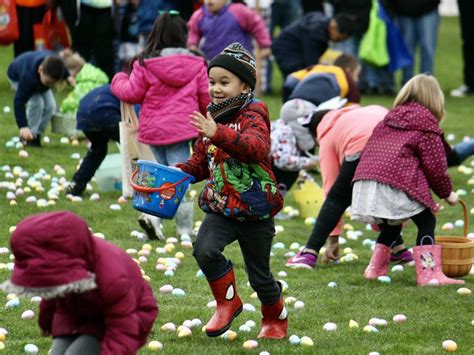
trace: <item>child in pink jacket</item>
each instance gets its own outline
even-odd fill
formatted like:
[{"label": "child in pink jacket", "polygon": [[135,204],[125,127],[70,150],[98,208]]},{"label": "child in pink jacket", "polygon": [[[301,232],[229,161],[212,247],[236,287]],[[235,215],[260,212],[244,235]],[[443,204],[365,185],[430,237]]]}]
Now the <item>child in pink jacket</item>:
[{"label": "child in pink jacket", "polygon": [[[112,91],[120,100],[132,104],[142,103],[139,119],[139,141],[150,145],[156,159],[158,163],[169,166],[186,161],[190,155],[190,142],[199,135],[196,130],[189,122],[189,115],[196,110],[205,114],[207,105],[210,101],[207,91],[208,82],[207,75],[207,68],[205,59],[186,49],[187,30],[185,20],[173,13],[164,13],[157,18],[148,39],[144,50],[132,63],[132,70],[129,77],[126,73],[117,73],[112,80]],[[185,234],[191,235],[192,227],[193,203],[184,201],[178,210],[176,218],[178,235]],[[163,238],[158,221],[149,216],[142,215],[139,219],[140,224],[144,227],[150,239]]]},{"label": "child in pink jacket", "polygon": [[257,13],[243,4],[239,3],[228,4],[231,1],[223,0],[205,0],[204,5],[194,13],[188,23],[189,32],[188,43],[188,48],[195,50],[199,48],[209,60],[213,58],[222,51],[225,47],[234,42],[239,42],[250,52],[252,52],[252,37],[255,39],[260,49],[260,57],[266,57],[270,55],[270,51],[271,41],[269,32],[262,17]]}]

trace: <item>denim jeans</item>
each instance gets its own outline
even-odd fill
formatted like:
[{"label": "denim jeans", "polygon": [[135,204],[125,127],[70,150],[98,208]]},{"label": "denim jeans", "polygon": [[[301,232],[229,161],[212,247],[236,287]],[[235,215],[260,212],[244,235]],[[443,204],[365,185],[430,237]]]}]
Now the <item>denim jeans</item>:
[{"label": "denim jeans", "polygon": [[[437,8],[431,12],[416,18],[412,17],[398,16],[398,22],[399,28],[405,44],[414,57],[417,46],[420,46],[420,60],[421,58],[420,69],[420,73],[433,73],[434,63],[434,58],[435,58],[440,17]],[[403,84],[407,82],[414,74],[414,64],[403,68],[403,77],[402,75]]]},{"label": "denim jeans", "polygon": [[[28,100],[26,109],[26,113],[28,126],[32,133],[35,138],[39,133],[40,135],[44,133],[52,117],[56,110],[56,103],[54,95],[51,89],[44,92],[35,94]],[[17,90],[18,86],[18,82],[11,82],[12,87]]]},{"label": "denim jeans", "polygon": [[90,148],[82,162],[78,171],[73,175],[73,180],[78,186],[83,187],[90,181],[106,156],[107,154],[109,139],[118,142],[120,141],[119,132],[119,127],[118,126],[104,127],[99,131],[84,131],[84,133],[91,143]]},{"label": "denim jeans", "polygon": [[160,164],[168,166],[172,166],[178,163],[185,162],[190,156],[190,141],[185,141],[173,144],[160,146],[156,146],[150,145],[152,151],[157,162]]},{"label": "denim jeans", "polygon": [[270,270],[270,256],[274,233],[274,219],[268,219],[257,221],[240,221],[228,218],[218,214],[211,213],[206,215],[199,230],[193,251],[193,255],[207,279],[211,281],[220,278],[229,268],[230,263],[223,254],[225,247],[233,242],[238,241],[251,287],[256,291],[260,301],[264,304],[274,304],[280,298],[280,290]]},{"label": "denim jeans", "polygon": [[[448,157],[448,165],[451,166],[455,166],[460,165],[463,161],[469,157],[469,156],[474,155],[474,138],[467,141],[459,143],[453,146],[452,151],[452,152]],[[451,155],[454,155],[454,159],[449,160]],[[450,162],[453,161],[453,163]]]},{"label": "denim jeans", "polygon": [[90,355],[99,355],[101,351],[101,344],[99,340],[95,337],[88,335],[72,335],[70,336],[61,336],[53,338],[52,348],[49,354],[52,355],[81,355],[85,354]]}]

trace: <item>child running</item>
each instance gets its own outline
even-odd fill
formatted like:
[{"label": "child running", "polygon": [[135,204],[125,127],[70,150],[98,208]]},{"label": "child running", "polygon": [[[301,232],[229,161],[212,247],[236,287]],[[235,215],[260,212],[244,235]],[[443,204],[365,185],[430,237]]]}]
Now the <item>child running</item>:
[{"label": "child running", "polygon": [[[139,116],[139,142],[149,144],[157,162],[163,165],[170,166],[186,161],[190,155],[190,142],[198,136],[196,129],[189,123],[189,114],[194,111],[205,113],[209,98],[207,91],[207,69],[205,59],[186,49],[187,30],[185,21],[174,12],[161,14],[155,22],[143,52],[135,58],[130,76],[124,73],[117,73],[112,80],[112,92],[121,100],[130,104],[142,104]],[[187,234],[191,236],[193,228],[193,202],[185,201],[180,206],[176,214],[177,235]],[[139,223],[146,231],[150,239],[165,239],[159,227],[159,220],[155,217],[142,214],[139,218]]]},{"label": "child running", "polygon": [[281,296],[281,287],[274,279],[269,266],[271,246],[274,235],[274,222],[272,217],[282,208],[282,202],[271,167],[270,148],[270,122],[267,107],[264,103],[252,98],[256,82],[256,66],[254,58],[240,43],[233,43],[209,63],[209,94],[212,101],[205,116],[198,112],[191,114],[192,122],[200,134],[192,156],[187,162],[176,166],[194,177],[196,182],[207,179],[199,200],[200,208],[207,213],[198,232],[193,254],[197,262],[207,279],[217,303],[217,308],[214,315],[205,327],[207,335],[213,337],[224,333],[242,310],[242,302],[237,293],[235,278],[231,261],[226,259],[222,253],[227,245],[237,241],[240,246],[251,287],[256,291],[262,304],[262,329],[257,337],[281,339],[287,335],[287,312]]},{"label": "child running", "polygon": [[369,265],[363,275],[368,279],[374,279],[387,274],[391,246],[400,234],[403,220],[411,219],[419,229],[414,249],[418,286],[431,285],[464,284],[464,280],[456,280],[446,277],[441,270],[441,245],[435,245],[434,234],[436,219],[433,213],[439,209],[431,196],[430,189],[451,205],[458,203],[458,196],[452,189],[452,183],[447,171],[447,154],[451,150],[444,138],[444,134],[439,125],[444,115],[444,96],[437,80],[432,76],[421,74],[414,77],[403,86],[394,102],[394,107],[376,127],[366,145],[354,176],[354,182],[352,204],[352,219],[369,223],[377,223],[381,231]]},{"label": "child running", "polygon": [[20,222],[13,234],[10,242],[12,251],[15,257],[12,278],[1,285],[3,292],[26,296],[41,296],[38,324],[43,336],[53,336],[52,348],[49,355],[100,355],[135,354],[145,343],[158,313],[158,308],[150,286],[143,278],[138,266],[123,250],[108,242],[92,236],[85,221],[78,216],[68,211],[59,211],[33,215]]}]

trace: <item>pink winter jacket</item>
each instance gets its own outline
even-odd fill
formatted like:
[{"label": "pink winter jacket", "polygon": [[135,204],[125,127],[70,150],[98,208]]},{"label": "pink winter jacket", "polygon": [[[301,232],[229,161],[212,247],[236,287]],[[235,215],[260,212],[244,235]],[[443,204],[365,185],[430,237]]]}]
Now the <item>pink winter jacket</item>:
[{"label": "pink winter jacket", "polygon": [[[331,111],[324,116],[317,128],[317,137],[319,145],[319,149],[320,165],[323,183],[323,188],[326,196],[339,175],[340,169],[345,157],[353,154],[362,152],[373,130],[378,123],[382,121],[388,110],[381,106],[374,105],[363,107],[357,104],[354,104],[342,109]],[[338,225],[329,235],[333,236],[342,234],[342,219]]]},{"label": "pink winter jacket", "polygon": [[132,104],[142,104],[139,117],[139,141],[147,144],[159,146],[172,144],[192,139],[198,136],[196,129],[191,126],[189,115],[194,111],[199,111],[204,114],[210,99],[208,93],[207,67],[204,58],[190,54],[177,54],[146,59],[143,67],[138,60],[134,63],[130,77],[124,73],[119,73],[114,76],[111,86],[112,91],[120,100]]}]

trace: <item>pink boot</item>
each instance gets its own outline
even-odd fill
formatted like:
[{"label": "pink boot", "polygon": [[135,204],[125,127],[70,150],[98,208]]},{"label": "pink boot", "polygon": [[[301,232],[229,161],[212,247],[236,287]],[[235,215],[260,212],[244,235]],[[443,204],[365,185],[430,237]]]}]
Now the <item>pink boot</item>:
[{"label": "pink boot", "polygon": [[371,280],[377,279],[379,276],[383,276],[387,275],[389,262],[391,253],[391,249],[389,247],[379,243],[376,244],[369,264],[364,273],[364,278]]},{"label": "pink boot", "polygon": [[448,278],[442,271],[441,260],[441,245],[421,245],[413,248],[413,252],[416,266],[417,280],[417,286],[423,286],[428,285],[433,286],[453,284],[464,284],[466,281]]}]

